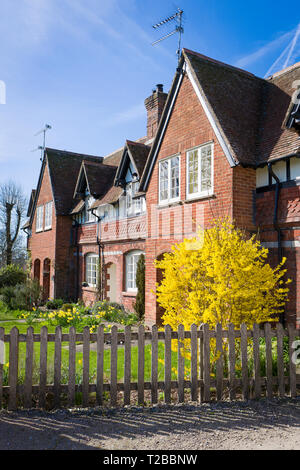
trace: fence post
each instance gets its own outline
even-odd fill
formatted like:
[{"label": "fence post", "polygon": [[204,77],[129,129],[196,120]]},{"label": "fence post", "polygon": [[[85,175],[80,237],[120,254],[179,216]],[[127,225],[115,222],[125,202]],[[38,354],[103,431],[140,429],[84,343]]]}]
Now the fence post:
[{"label": "fence post", "polygon": [[204,390],[204,401],[210,401],[210,336],[209,325],[204,323],[203,330],[203,368]]},{"label": "fence post", "polygon": [[290,324],[288,324],[289,346],[289,376],[290,390],[290,394],[292,398],[296,397],[296,364],[293,362],[292,357],[294,352],[293,343],[295,340],[295,329],[294,325]]},{"label": "fence post", "polygon": [[254,324],[253,327],[253,345],[254,367],[254,378],[255,382],[254,387],[254,396],[256,399],[260,398],[261,394],[261,389],[260,368],[260,358],[259,347],[260,329],[258,324]]},{"label": "fence post", "polygon": [[69,330],[69,366],[68,389],[68,402],[70,407],[74,406],[75,402],[75,387],[76,379],[75,381],[76,375],[76,331],[74,326],[71,326]]},{"label": "fence post", "polygon": [[278,385],[278,389],[279,395],[281,398],[285,396],[285,387],[284,368],[283,347],[283,343],[284,331],[283,327],[281,323],[277,323],[276,327],[277,335],[277,367]]},{"label": "fence post", "polygon": [[204,343],[203,338],[204,332],[204,324],[201,324],[200,327],[201,335],[200,333],[199,350],[199,376],[201,381],[200,384],[200,402],[204,402],[204,386],[203,382],[204,376],[204,359],[203,361],[204,355]]},{"label": "fence post", "polygon": [[170,403],[171,401],[171,335],[172,331],[170,325],[166,325],[165,328],[165,365],[164,363],[165,368],[165,372],[164,379],[165,383],[164,392],[164,397],[165,403]]},{"label": "fence post", "polygon": [[118,329],[116,325],[114,325],[111,329],[111,369],[110,392],[111,406],[116,406],[117,404],[117,369],[118,347]]},{"label": "fence post", "polygon": [[48,330],[46,326],[41,327],[40,340],[40,374],[39,397],[39,407],[44,409],[45,405],[46,388],[47,378],[47,348],[48,334]]},{"label": "fence post", "polygon": [[25,382],[24,405],[27,409],[32,407],[32,390],[33,368],[33,361],[34,345],[33,338],[34,330],[32,326],[27,329],[26,342],[26,348],[25,371]]},{"label": "fence post", "polygon": [[57,326],[55,332],[55,341],[54,364],[54,405],[57,409],[60,405],[60,397],[61,375],[61,351],[62,335],[62,331],[61,326]]},{"label": "fence post", "polygon": [[235,389],[235,333],[234,326],[231,322],[228,326],[228,342],[229,354],[228,352],[229,360],[229,392],[230,400],[234,400],[236,396]]},{"label": "fence post", "polygon": [[217,399],[219,402],[222,398],[223,386],[223,343],[222,332],[223,334],[222,326],[219,322],[216,326],[216,352],[218,356],[218,358],[216,362],[216,383]]},{"label": "fence post", "polygon": [[126,324],[125,329],[125,333],[124,356],[124,405],[130,405],[131,377],[131,326]]},{"label": "fence post", "polygon": [[152,343],[151,366],[151,398],[152,404],[156,404],[158,400],[158,330],[156,325],[152,325]]},{"label": "fence post", "polygon": [[19,332],[17,328],[14,326],[10,332],[10,338],[9,361],[9,395],[8,410],[15,410],[17,407],[17,392],[18,370],[18,352]]},{"label": "fence post", "polygon": [[90,344],[90,334],[89,327],[85,326],[83,330],[83,368],[82,375],[83,373],[82,382],[82,404],[83,408],[88,406],[89,398],[89,366]]},{"label": "fence post", "polygon": [[179,324],[178,329],[178,399],[179,403],[185,402],[184,401],[184,354],[183,356],[182,352],[184,349],[184,326]]},{"label": "fence post", "polygon": [[144,368],[145,350],[144,352],[145,346],[145,337],[144,326],[140,325],[138,329],[138,404],[140,405],[144,405]]},{"label": "fence post", "polygon": [[272,361],[272,356],[271,327],[270,323],[266,323],[264,326],[265,337],[266,359],[266,366],[267,388],[267,398],[271,399],[273,395],[273,382]]},{"label": "fence post", "polygon": [[96,400],[98,405],[102,405],[103,403],[103,385],[104,363],[104,327],[105,326],[101,325],[97,327],[97,366],[96,389]]},{"label": "fence post", "polygon": [[193,324],[191,326],[191,400],[194,401],[198,401],[198,384],[197,363],[198,340],[197,335],[197,325]]},{"label": "fence post", "polygon": [[240,327],[241,335],[241,352],[242,374],[242,395],[244,400],[248,400],[249,396],[249,387],[248,366],[248,354],[247,350],[248,344],[248,339],[247,326],[244,322]]}]

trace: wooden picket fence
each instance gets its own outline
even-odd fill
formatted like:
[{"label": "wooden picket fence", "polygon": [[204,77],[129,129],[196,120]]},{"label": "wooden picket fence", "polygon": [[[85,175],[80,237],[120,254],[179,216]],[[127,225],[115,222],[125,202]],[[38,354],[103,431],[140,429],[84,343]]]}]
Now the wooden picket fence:
[{"label": "wooden picket fence", "polygon": [[[52,394],[54,407],[62,407],[62,396],[65,405],[72,407],[75,403],[75,393],[80,392],[82,399],[81,406],[86,407],[91,405],[91,394],[97,397],[94,401],[97,405],[103,405],[104,394],[109,395],[111,407],[119,404],[130,405],[132,391],[137,391],[136,397],[138,405],[143,405],[147,390],[152,404],[158,403],[159,391],[163,391],[163,402],[169,403],[177,396],[176,400],[181,403],[188,399],[194,401],[204,401],[240,398],[244,399],[276,396],[283,397],[287,395],[293,397],[297,396],[297,387],[300,383],[300,375],[297,375],[296,366],[292,358],[294,351],[293,343],[300,334],[291,324],[286,331],[279,323],[273,330],[270,324],[265,324],[263,328],[256,324],[251,331],[244,325],[237,331],[231,323],[226,330],[219,325],[211,331],[206,323],[198,327],[194,325],[186,332],[181,324],[176,331],[172,331],[170,326],[166,326],[162,332],[154,325],[151,331],[145,331],[144,325],[139,326],[138,331],[132,331],[131,326],[126,326],[124,332],[119,332],[115,325],[109,333],[104,332],[103,326],[99,326],[96,333],[90,333],[88,326],[82,333],[77,333],[73,326],[66,335],[59,326],[54,333],[48,333],[47,327],[42,327],[39,334],[35,334],[32,327],[29,327],[26,334],[20,334],[16,326],[8,334],[0,327],[0,343],[9,345],[8,385],[3,384],[4,366],[0,364],[0,408],[6,404],[11,411],[19,407],[30,408],[34,405],[44,409],[48,393]],[[54,342],[54,383],[47,383],[47,342]],[[68,366],[68,384],[61,384],[62,343],[66,343],[69,351]],[[19,343],[26,343],[25,376],[20,384],[18,359],[19,359]],[[95,383],[90,383],[90,344],[94,342],[97,358],[96,378]],[[138,348],[137,382],[131,382],[131,355],[134,340]],[[39,384],[33,384],[33,371],[34,344],[39,342]],[[82,375],[80,383],[76,383],[76,345],[82,342]],[[145,344],[151,343],[151,381],[145,381]],[[164,346],[164,381],[158,381],[158,347],[160,341]],[[182,354],[183,339],[189,339],[190,359],[188,380],[185,374],[185,359]],[[172,359],[171,344],[172,340],[177,340],[177,380],[172,380]],[[261,378],[260,349],[260,340],[265,337],[266,376]],[[122,382],[118,382],[118,351],[120,347],[124,348],[124,376]],[[110,378],[104,376],[104,347],[110,348]],[[277,375],[273,377],[272,350],[272,337],[277,337],[276,345],[277,353]],[[253,376],[248,375],[249,343],[253,348]],[[212,377],[211,348],[216,351],[215,371]],[[288,337],[288,366],[284,356],[284,337]],[[240,377],[237,377],[236,359],[240,362]],[[227,373],[224,377],[225,349],[226,353]],[[236,353],[237,342],[239,343],[239,357]]]}]

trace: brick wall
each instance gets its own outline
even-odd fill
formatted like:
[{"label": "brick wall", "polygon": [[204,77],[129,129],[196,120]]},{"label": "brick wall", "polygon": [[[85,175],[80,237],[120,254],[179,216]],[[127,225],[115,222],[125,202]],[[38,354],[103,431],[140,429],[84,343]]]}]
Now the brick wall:
[{"label": "brick wall", "polygon": [[[148,230],[146,244],[146,322],[150,324],[159,321],[160,312],[156,303],[155,286],[160,276],[154,265],[154,260],[163,253],[171,250],[171,246],[177,241],[181,241],[185,237],[190,237],[195,235],[198,225],[207,226],[216,218],[226,216],[233,217],[233,188],[238,186],[238,182],[233,180],[233,172],[189,80],[185,75],[175,103],[159,153],[158,160],[155,164],[147,192],[147,202]],[[190,149],[211,141],[214,145],[214,195],[205,199],[191,201],[186,201],[186,152]],[[180,169],[181,173],[180,184],[180,204],[165,208],[158,207],[158,161],[164,158],[180,153]],[[243,210],[246,202],[242,198],[239,211]]]}]

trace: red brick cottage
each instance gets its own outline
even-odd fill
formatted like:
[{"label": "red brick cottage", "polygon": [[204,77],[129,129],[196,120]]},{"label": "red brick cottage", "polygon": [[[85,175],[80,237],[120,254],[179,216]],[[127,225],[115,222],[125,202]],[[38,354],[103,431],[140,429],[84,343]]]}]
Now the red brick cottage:
[{"label": "red brick cottage", "polygon": [[[162,313],[156,302],[155,289],[161,275],[154,265],[154,261],[168,251],[174,243],[195,234],[198,225],[208,226],[214,218],[229,215],[241,227],[251,232],[259,232],[262,241],[270,250],[270,261],[276,263],[285,255],[288,259],[288,270],[293,282],[285,319],[300,324],[300,290],[298,273],[300,236],[300,205],[299,192],[300,170],[300,110],[296,95],[300,78],[300,63],[286,69],[265,80],[239,69],[185,49],[168,95],[164,94],[160,85],[145,102],[147,110],[147,136],[137,142],[126,141],[125,147],[104,158],[74,154],[46,149],[38,186],[29,206],[29,243],[33,265],[33,276],[39,278],[49,296],[81,298],[90,303],[98,296],[123,303],[132,309],[136,293],[135,276],[136,264],[141,251],[146,254],[146,323],[159,322]],[[97,266],[101,260],[102,292],[97,292]],[[52,206],[52,224],[48,224]]]}]

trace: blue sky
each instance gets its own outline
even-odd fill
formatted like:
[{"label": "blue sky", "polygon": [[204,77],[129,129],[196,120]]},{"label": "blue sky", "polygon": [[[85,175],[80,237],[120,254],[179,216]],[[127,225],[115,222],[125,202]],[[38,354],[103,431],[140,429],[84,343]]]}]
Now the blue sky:
[{"label": "blue sky", "polygon": [[[179,6],[185,11],[183,46],[245,69],[263,77],[292,40],[300,20],[298,1],[290,1],[286,9],[281,2],[272,1],[198,0],[159,1],[155,0],[1,0],[0,33],[0,79],[6,83],[6,104],[0,104],[0,183],[10,178],[21,184],[27,193],[36,185],[40,167],[39,152],[30,152],[43,142],[41,136],[33,137],[47,122],[53,127],[47,136],[47,146],[91,154],[104,155],[123,145],[126,138],[135,139],[146,134],[146,115],[143,103],[157,83],[162,83],[168,91],[176,66],[176,38],[172,37],[154,47],[150,44],[172,28],[172,24],[157,33],[150,25],[171,14]],[[300,59],[300,37],[289,60],[289,65]],[[273,70],[283,67],[288,53],[287,49],[285,54],[275,65]]]}]

